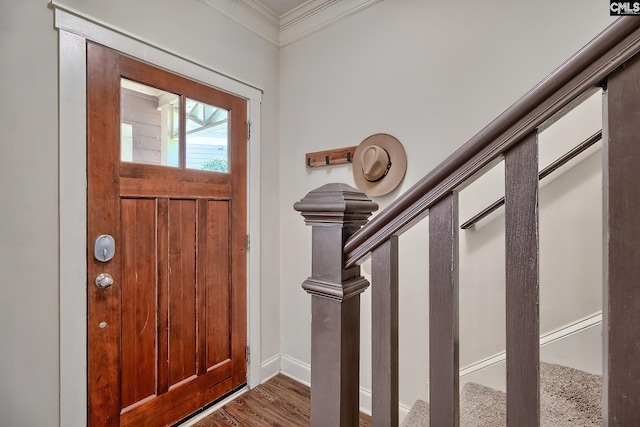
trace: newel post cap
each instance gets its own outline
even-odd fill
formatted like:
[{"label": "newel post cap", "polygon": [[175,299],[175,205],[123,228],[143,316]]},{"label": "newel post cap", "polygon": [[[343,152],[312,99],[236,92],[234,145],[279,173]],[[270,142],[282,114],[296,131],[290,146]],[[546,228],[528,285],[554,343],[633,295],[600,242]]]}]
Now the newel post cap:
[{"label": "newel post cap", "polygon": [[378,204],[369,199],[364,193],[344,183],[330,183],[310,192],[298,202],[294,204],[294,209],[300,212],[304,218],[307,225],[326,225],[341,224],[345,226],[359,226],[365,225],[372,213],[378,209]]}]

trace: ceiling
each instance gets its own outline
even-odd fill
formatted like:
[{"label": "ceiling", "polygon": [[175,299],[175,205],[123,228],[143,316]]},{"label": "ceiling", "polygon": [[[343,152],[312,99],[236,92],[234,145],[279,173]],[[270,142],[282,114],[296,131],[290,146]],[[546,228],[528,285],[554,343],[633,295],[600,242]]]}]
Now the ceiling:
[{"label": "ceiling", "polygon": [[270,10],[279,17],[281,17],[290,11],[308,2],[310,0],[258,0],[261,4]]}]

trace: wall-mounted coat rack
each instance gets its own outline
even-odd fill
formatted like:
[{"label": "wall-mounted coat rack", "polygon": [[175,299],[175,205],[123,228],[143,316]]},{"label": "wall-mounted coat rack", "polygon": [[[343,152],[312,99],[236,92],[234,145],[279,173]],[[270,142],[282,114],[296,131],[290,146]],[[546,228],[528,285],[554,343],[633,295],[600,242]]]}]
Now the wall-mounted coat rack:
[{"label": "wall-mounted coat rack", "polygon": [[348,147],[330,150],[308,153],[305,156],[305,161],[306,167],[316,167],[350,163],[353,161],[353,157],[357,146],[351,146],[353,147]]}]

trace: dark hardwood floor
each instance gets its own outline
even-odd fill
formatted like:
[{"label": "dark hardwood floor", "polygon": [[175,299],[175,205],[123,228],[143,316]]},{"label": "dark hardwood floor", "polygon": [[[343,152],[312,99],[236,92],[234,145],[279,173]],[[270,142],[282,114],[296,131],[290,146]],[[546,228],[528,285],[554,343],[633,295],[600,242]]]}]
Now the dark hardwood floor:
[{"label": "dark hardwood floor", "polygon": [[[194,424],[193,427],[225,427],[232,426],[265,427],[285,426],[289,427],[302,427],[310,425],[310,391],[308,387],[286,376],[280,374],[263,384],[249,391],[202,420]],[[360,426],[371,427],[371,418],[367,415],[360,413]]]}]

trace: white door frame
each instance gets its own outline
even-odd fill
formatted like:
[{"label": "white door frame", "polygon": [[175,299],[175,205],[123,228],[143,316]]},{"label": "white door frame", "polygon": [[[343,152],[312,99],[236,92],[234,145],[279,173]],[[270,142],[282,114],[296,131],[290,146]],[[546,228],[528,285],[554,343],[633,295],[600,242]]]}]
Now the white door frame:
[{"label": "white door frame", "polygon": [[251,348],[247,373],[248,386],[252,388],[260,383],[260,209],[260,111],[262,92],[259,88],[222,74],[195,61],[153,44],[138,37],[59,4],[54,1],[52,5],[55,9],[55,25],[59,32],[59,189],[60,258],[59,265],[60,301],[60,426],[86,426],[87,398],[86,285],[87,210],[86,143],[86,41],[92,41],[168,70],[202,82],[247,99],[248,103],[248,116],[251,123],[251,137],[248,148],[248,229],[251,236],[251,249],[248,255],[248,344]]}]

